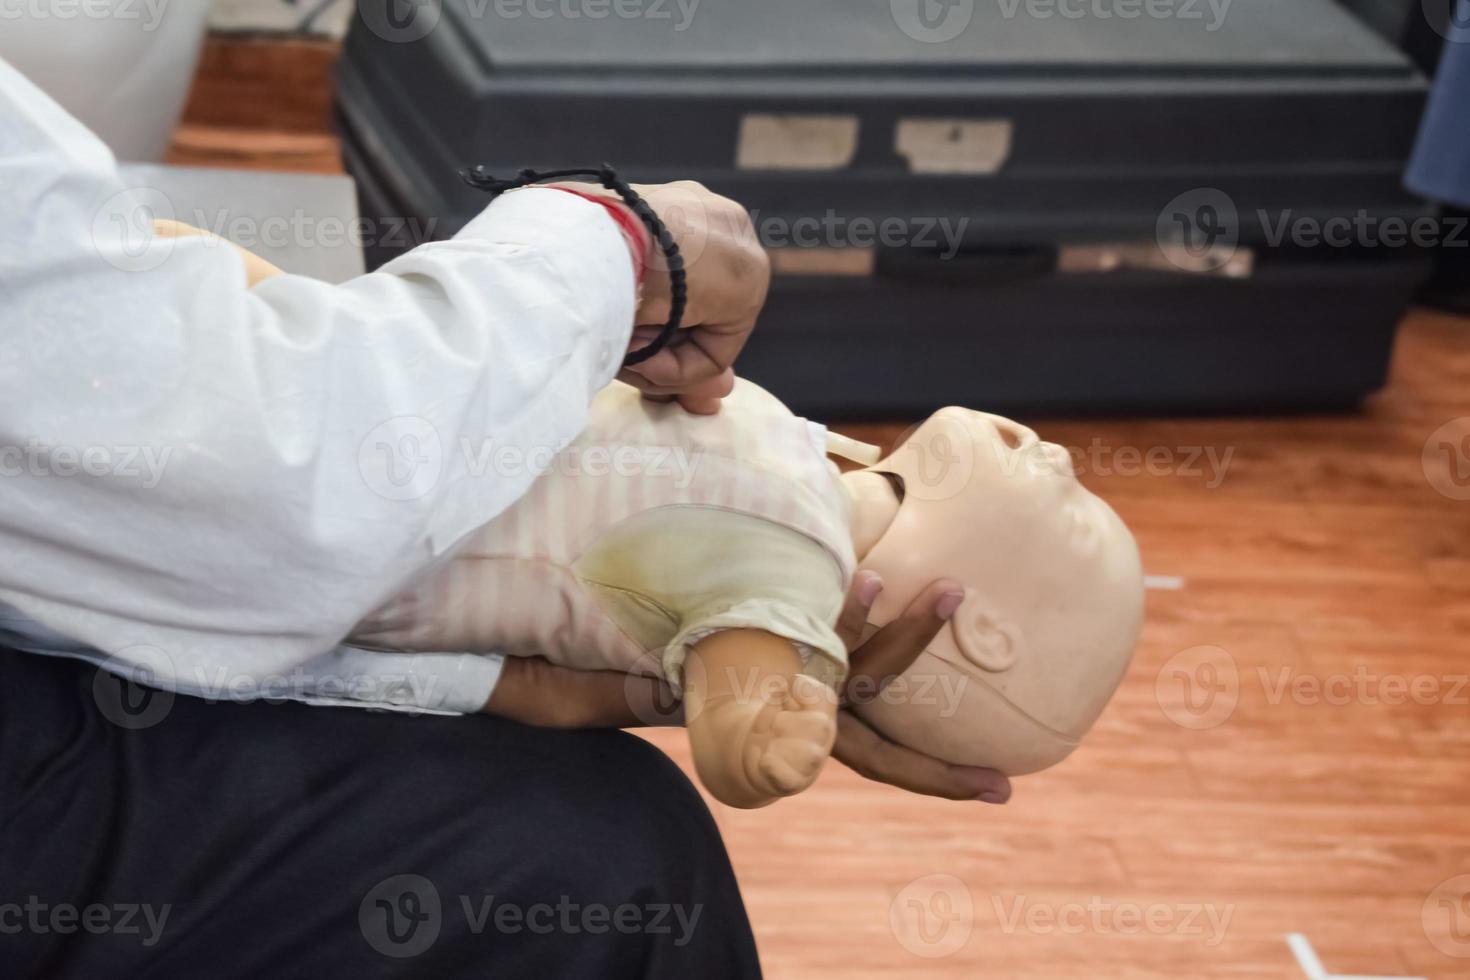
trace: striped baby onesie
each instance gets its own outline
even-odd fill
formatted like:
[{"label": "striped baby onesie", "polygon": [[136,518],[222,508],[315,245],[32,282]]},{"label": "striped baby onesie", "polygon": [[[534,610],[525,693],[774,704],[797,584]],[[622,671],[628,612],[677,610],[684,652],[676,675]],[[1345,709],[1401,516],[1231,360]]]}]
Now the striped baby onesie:
[{"label": "striped baby onesie", "polygon": [[855,565],[850,533],[850,500],[826,454],[826,429],[792,414],[778,399],[742,379],[716,416],[692,416],[675,405],[650,403],[631,387],[617,382],[596,397],[584,434],[552,458],[525,498],[454,546],[453,557],[363,621],[349,642],[379,649],[540,655],[568,667],[656,674],[677,685],[688,646],[718,629],[760,627],[797,643],[813,674],[834,683],[845,669],[846,653],[833,628]]}]

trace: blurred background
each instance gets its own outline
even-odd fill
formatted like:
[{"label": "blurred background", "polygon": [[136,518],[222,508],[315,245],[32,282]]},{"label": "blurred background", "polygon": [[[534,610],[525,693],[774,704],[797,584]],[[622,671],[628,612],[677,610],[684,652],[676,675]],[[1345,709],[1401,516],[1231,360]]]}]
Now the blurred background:
[{"label": "blurred background", "polygon": [[[1085,746],[1059,769],[1022,780],[1005,809],[904,797],[832,765],[812,791],[759,813],[717,810],[771,977],[1470,977],[1470,382],[1470,3],[1446,0],[521,0],[106,0],[27,3],[4,6],[0,53],[100,132],[167,216],[215,231],[297,273],[339,281],[457,229],[486,203],[456,173],[615,164],[632,181],[698,180],[750,207],[777,274],[769,306],[739,368],[802,412],[866,440],[885,443],[941,403],[1012,414],[1070,450],[1081,478],[1115,506],[1139,537],[1152,589],[1143,645],[1123,689]],[[679,732],[646,734],[687,766]]]}]

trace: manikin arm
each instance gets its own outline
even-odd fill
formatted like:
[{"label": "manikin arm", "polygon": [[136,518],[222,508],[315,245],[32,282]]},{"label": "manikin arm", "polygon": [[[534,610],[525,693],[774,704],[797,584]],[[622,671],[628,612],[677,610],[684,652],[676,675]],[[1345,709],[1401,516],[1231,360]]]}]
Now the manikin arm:
[{"label": "manikin arm", "polygon": [[710,793],[728,806],[758,808],[807,788],[814,781],[832,749],[836,733],[837,698],[825,685],[802,673],[802,662],[791,642],[762,630],[736,629],[715,633],[695,645],[685,661],[683,710],[669,701],[667,688],[655,678],[561,668],[540,658],[510,657],[484,712],[529,724],[561,728],[608,727],[686,723],[697,773]]},{"label": "manikin arm", "polygon": [[715,633],[694,645],[684,666],[684,699],[686,720],[695,767],[706,788],[720,801],[734,807],[757,808],[804,790],[813,783],[832,749],[836,733],[836,695],[819,681],[802,673],[802,660],[789,640],[758,629],[733,629]]}]

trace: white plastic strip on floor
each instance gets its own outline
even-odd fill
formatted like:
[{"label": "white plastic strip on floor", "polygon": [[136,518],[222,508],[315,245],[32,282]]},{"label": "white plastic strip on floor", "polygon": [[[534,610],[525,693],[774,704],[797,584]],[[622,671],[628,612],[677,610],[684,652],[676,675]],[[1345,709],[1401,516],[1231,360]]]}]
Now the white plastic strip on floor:
[{"label": "white plastic strip on floor", "polygon": [[1308,980],[1425,980],[1418,977],[1410,978],[1328,974],[1306,937],[1302,934],[1294,933],[1286,937],[1287,944]]}]

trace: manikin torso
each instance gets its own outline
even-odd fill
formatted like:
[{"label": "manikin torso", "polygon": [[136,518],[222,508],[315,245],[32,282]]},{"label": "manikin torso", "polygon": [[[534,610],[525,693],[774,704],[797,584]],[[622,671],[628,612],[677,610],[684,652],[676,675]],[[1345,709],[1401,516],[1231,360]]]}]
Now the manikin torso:
[{"label": "manikin torso", "polygon": [[[592,405],[587,429],[564,451],[542,459],[500,460],[495,465],[532,465],[545,470],[525,498],[461,542],[450,561],[365,619],[352,642],[391,649],[494,652],[547,658],[565,666],[644,673],[678,672],[679,652],[664,656],[696,611],[708,614],[713,606],[679,587],[659,588],[660,576],[684,564],[693,576],[722,563],[768,560],[771,552],[790,555],[804,570],[801,583],[786,591],[804,618],[832,619],[854,569],[849,497],[825,453],[826,429],[796,416],[769,393],[742,379],[717,416],[692,416],[674,406],[649,403],[628,385],[613,384]],[[782,633],[780,618],[764,627]]]}]

